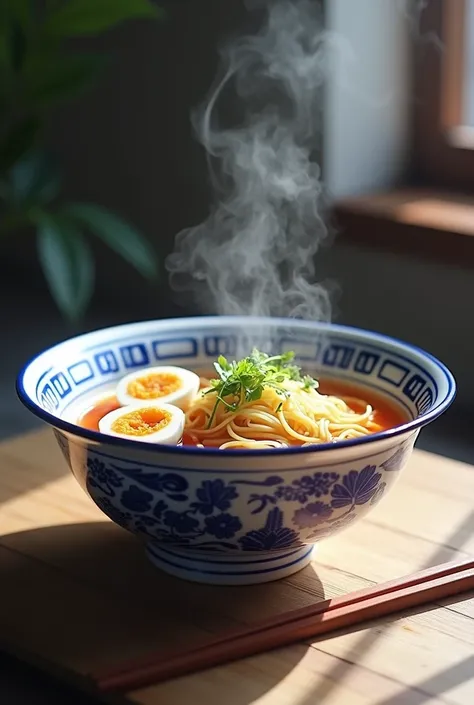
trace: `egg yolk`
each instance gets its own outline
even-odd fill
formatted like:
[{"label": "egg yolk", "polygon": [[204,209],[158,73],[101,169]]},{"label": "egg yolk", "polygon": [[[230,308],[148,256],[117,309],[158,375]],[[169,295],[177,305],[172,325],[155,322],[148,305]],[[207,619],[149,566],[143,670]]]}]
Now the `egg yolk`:
[{"label": "egg yolk", "polygon": [[114,421],[111,428],[113,432],[131,436],[142,437],[156,432],[167,425],[171,419],[171,414],[165,410],[154,408],[145,408],[132,411],[122,416]]},{"label": "egg yolk", "polygon": [[152,374],[137,378],[129,383],[127,387],[127,393],[134,398],[145,400],[158,398],[169,394],[176,391],[181,387],[182,383],[178,376],[171,374],[161,373],[163,374]]}]

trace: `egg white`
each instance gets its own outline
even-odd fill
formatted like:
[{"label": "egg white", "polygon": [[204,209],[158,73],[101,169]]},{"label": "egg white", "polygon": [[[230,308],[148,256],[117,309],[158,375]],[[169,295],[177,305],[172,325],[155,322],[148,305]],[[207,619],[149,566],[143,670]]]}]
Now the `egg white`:
[{"label": "egg white", "polygon": [[[99,422],[99,432],[112,436],[151,443],[156,443],[172,445],[176,445],[181,441],[183,434],[185,422],[185,416],[182,410],[176,406],[152,400],[148,400],[144,402],[131,404],[112,411],[105,415]],[[139,435],[117,432],[112,429],[114,422],[130,413],[143,410],[144,411],[149,408],[166,411],[169,415],[169,422],[163,427],[154,432],[144,435]]]},{"label": "egg white", "polygon": [[172,404],[184,410],[188,407],[191,402],[198,392],[200,383],[200,379],[198,375],[187,369],[174,366],[157,366],[155,367],[145,368],[127,375],[120,380],[116,389],[116,395],[119,402],[122,406],[133,404],[144,401],[153,401],[152,399],[142,400],[131,395],[128,391],[128,387],[130,383],[143,377],[147,377],[155,374],[160,375],[169,374],[177,377],[181,381],[181,386],[176,390],[165,395],[157,396],[154,401],[158,401],[162,403]]}]

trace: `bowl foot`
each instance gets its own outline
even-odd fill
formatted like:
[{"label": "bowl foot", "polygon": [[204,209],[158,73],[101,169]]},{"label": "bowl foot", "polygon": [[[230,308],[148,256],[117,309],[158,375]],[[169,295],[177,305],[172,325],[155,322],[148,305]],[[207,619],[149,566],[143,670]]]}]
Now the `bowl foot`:
[{"label": "bowl foot", "polygon": [[290,576],[303,568],[311,562],[314,546],[308,544],[300,548],[283,550],[278,552],[263,552],[256,554],[235,555],[212,553],[201,553],[201,551],[170,548],[150,542],[147,546],[147,554],[150,559],[157,567],[170,574],[180,578],[195,582],[218,585],[248,585],[269,582]]}]

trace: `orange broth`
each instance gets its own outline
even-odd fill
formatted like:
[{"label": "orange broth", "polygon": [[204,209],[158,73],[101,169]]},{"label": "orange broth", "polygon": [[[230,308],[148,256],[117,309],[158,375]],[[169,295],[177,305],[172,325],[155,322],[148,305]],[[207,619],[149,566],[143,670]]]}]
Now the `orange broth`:
[{"label": "orange broth", "polygon": [[[365,405],[353,398],[358,398],[371,405],[374,410],[372,418],[374,422],[381,426],[383,430],[403,424],[408,420],[399,409],[386,400],[383,396],[365,388],[333,380],[320,380],[318,391],[323,394],[337,396],[343,399],[354,412],[361,413],[365,410]],[[99,431],[99,422],[105,415],[121,406],[114,395],[99,401],[80,416],[77,423],[84,428],[95,431]],[[183,445],[195,445],[185,434],[183,438]]]}]

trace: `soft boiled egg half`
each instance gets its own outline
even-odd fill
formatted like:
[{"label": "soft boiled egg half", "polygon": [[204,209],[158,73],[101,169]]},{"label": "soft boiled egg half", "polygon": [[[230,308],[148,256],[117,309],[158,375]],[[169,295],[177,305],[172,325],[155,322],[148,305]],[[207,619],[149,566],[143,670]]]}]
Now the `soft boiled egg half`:
[{"label": "soft boiled egg half", "polygon": [[116,395],[119,403],[123,406],[138,402],[156,400],[165,403],[174,405],[185,410],[197,393],[200,385],[200,377],[192,371],[183,368],[172,366],[160,366],[147,368],[127,375],[121,379],[117,386]]},{"label": "soft boiled egg half", "polygon": [[108,413],[99,421],[99,431],[117,437],[133,440],[138,440],[150,443],[171,444],[176,445],[181,441],[184,429],[185,419],[183,411],[177,407],[169,404],[148,401],[125,406]]}]

